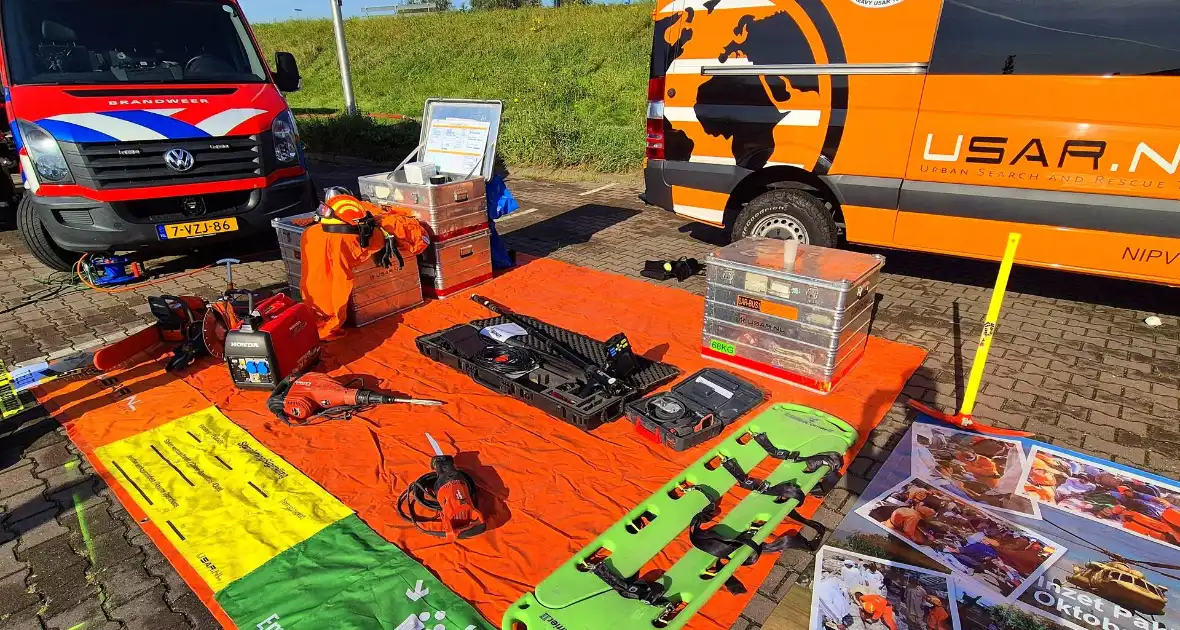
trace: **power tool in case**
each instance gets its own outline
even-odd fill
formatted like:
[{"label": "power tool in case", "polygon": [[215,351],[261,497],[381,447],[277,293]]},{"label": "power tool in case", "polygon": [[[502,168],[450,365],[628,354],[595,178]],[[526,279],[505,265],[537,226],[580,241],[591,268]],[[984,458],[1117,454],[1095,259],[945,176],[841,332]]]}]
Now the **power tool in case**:
[{"label": "power tool in case", "polygon": [[256,308],[252,304],[248,315],[237,329],[228,333],[225,342],[225,354],[232,381],[240,388],[273,390],[286,376],[303,371],[319,359],[320,343],[315,317],[308,307],[284,294],[278,294],[259,303]]}]

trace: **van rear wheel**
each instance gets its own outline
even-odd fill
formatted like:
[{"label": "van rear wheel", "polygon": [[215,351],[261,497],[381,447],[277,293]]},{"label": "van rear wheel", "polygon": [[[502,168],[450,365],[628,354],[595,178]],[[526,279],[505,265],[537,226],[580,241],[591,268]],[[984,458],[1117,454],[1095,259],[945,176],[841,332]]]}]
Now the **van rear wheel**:
[{"label": "van rear wheel", "polygon": [[837,242],[837,229],[831,212],[822,200],[805,191],[793,189],[779,189],[766,192],[749,202],[736,218],[733,230],[734,240],[755,236],[774,238],[782,240],[798,240],[802,243],[833,248]]},{"label": "van rear wheel", "polygon": [[34,206],[31,194],[26,193],[19,202],[16,214],[16,222],[18,231],[25,244],[37,260],[54,271],[72,271],[79,255],[66,251],[57,245],[44,227]]}]

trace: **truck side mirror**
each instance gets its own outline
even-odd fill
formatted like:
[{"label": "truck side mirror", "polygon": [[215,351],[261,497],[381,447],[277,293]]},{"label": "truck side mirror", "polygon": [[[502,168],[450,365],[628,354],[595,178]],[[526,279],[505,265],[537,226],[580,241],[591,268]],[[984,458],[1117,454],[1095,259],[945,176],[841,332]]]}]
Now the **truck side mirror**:
[{"label": "truck side mirror", "polygon": [[281,92],[294,92],[300,90],[302,86],[302,80],[295,57],[290,52],[276,52],[276,70],[274,74],[274,81]]}]

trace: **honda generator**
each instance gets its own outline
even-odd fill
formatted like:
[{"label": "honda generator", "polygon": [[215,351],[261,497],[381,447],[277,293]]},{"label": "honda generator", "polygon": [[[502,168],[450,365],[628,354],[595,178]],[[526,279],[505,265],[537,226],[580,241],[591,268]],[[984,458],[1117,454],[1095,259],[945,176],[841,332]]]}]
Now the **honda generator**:
[{"label": "honda generator", "polygon": [[282,379],[291,374],[303,371],[319,359],[320,343],[315,316],[305,304],[297,303],[285,294],[278,294],[259,303],[236,329],[227,334],[225,342],[225,355],[231,378],[236,386],[243,388],[273,390]]}]

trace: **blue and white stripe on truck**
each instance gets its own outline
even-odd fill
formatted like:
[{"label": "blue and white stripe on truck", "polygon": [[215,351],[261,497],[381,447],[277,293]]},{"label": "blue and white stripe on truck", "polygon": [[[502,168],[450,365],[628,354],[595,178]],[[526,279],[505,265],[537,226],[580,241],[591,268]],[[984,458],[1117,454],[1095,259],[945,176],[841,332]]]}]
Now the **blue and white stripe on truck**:
[{"label": "blue and white stripe on truck", "polygon": [[224,136],[247,121],[266,112],[266,110],[253,108],[237,108],[224,110],[192,125],[175,117],[185,109],[167,109],[126,110],[98,113],[59,114],[34,122],[60,141],[80,143],[174,140]]}]

